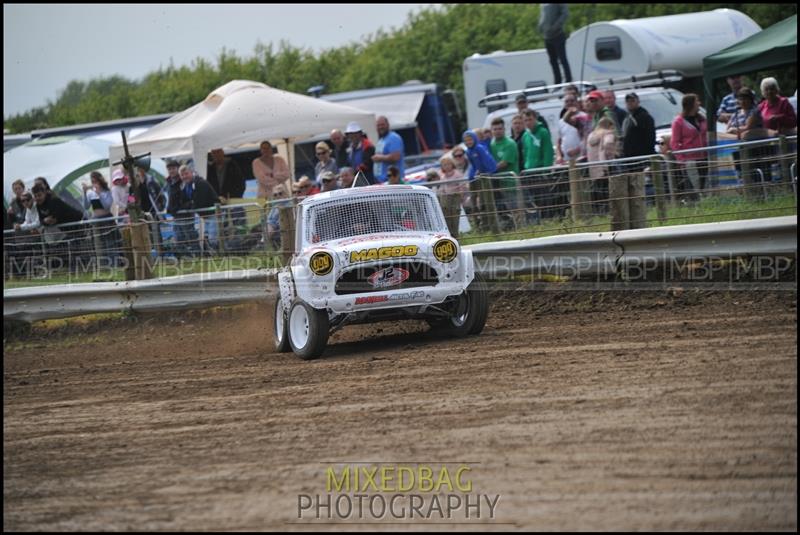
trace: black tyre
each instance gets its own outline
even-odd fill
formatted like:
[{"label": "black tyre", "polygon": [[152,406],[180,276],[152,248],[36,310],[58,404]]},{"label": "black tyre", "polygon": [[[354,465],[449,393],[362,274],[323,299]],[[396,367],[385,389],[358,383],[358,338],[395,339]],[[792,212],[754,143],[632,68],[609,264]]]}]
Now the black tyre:
[{"label": "black tyre", "polygon": [[476,303],[475,310],[476,312],[473,319],[473,323],[468,333],[475,335],[481,333],[488,318],[489,308],[489,298],[488,289],[485,281],[482,276],[476,272],[475,277],[473,281],[467,289],[473,292],[473,299]]},{"label": "black tyre", "polygon": [[488,315],[488,292],[483,279],[477,272],[473,281],[459,298],[454,313],[446,322],[444,327],[449,335],[461,337],[473,334],[479,334],[484,328]]},{"label": "black tyre", "polygon": [[288,337],[288,325],[287,316],[284,310],[282,301],[280,296],[276,299],[273,309],[274,314],[273,321],[273,337],[275,350],[281,353],[285,353],[292,350]]},{"label": "black tyre", "polygon": [[292,349],[299,357],[305,360],[309,360],[320,356],[326,347],[329,334],[329,323],[327,311],[315,309],[303,301],[296,300],[290,309],[287,323],[288,337]]}]

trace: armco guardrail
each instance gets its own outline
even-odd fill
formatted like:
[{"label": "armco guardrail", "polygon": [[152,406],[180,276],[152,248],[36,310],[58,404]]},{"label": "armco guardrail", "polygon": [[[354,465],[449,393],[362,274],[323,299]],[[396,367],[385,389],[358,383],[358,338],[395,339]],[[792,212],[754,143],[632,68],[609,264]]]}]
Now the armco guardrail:
[{"label": "armco guardrail", "polygon": [[45,319],[54,319],[88,314],[128,310],[135,311],[164,311],[234,304],[265,299],[276,293],[276,286],[268,283],[276,280],[277,269],[203,273],[158,279],[137,281],[71,284],[4,290],[4,320],[15,320],[29,322]]},{"label": "armco guardrail", "polygon": [[600,233],[584,233],[533,239],[478,244],[466,247],[473,251],[477,269],[490,278],[521,274],[546,274],[564,276],[612,275],[629,264],[652,266],[702,257],[736,257],[766,255],[797,256],[797,215],[772,218],[674,226]]},{"label": "armco guardrail", "polygon": [[562,275],[568,273],[589,273],[612,274],[616,272],[616,262],[619,256],[619,250],[613,243],[613,233],[585,233],[479,244],[464,247],[472,250],[476,265],[476,270],[488,278],[505,277],[525,273]]},{"label": "armco guardrail", "polygon": [[[771,255],[797,258],[797,216],[782,217],[665,227],[601,233],[588,233],[479,244],[465,247],[473,251],[477,270],[489,277],[501,277],[523,273],[565,275],[612,274],[632,263],[650,265],[703,257],[732,257]],[[122,310],[157,311],[213,306],[263,300],[275,294],[275,284],[277,269],[220,272],[189,275],[157,280],[78,284],[4,290],[4,320],[31,321]]]}]

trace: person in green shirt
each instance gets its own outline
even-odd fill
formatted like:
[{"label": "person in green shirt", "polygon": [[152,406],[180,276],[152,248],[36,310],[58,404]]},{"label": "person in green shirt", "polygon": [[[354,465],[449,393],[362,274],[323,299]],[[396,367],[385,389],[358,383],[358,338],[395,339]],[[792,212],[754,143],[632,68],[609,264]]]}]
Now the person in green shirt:
[{"label": "person in green shirt", "polygon": [[526,128],[522,136],[524,162],[523,171],[529,171],[521,176],[521,181],[526,211],[526,217],[529,223],[539,221],[538,207],[535,198],[537,182],[541,183],[535,174],[528,173],[530,170],[551,167],[554,163],[554,151],[551,134],[538,119],[537,113],[530,109],[523,112],[523,119]]},{"label": "person in green shirt", "polygon": [[501,221],[507,226],[513,219],[512,212],[517,209],[516,202],[517,177],[519,173],[518,148],[516,143],[506,135],[504,119],[497,117],[491,123],[492,140],[490,146],[491,155],[497,163],[497,172],[507,174],[499,180],[499,189],[495,190],[495,201]]},{"label": "person in green shirt", "polygon": [[524,120],[527,131],[523,135],[523,143],[524,165],[523,169],[533,169],[547,167],[552,167],[554,160],[554,152],[552,140],[550,133],[538,120],[536,112],[529,109],[524,112]]}]

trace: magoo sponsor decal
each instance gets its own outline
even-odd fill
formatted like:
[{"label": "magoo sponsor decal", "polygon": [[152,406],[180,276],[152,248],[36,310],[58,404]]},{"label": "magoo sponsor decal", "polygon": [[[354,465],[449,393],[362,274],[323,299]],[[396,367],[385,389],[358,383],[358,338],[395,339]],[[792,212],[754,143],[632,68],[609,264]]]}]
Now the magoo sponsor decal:
[{"label": "magoo sponsor decal", "polygon": [[397,246],[377,248],[366,249],[359,251],[351,251],[350,256],[350,262],[353,263],[376,260],[380,260],[403,257],[415,257],[418,253],[418,247],[415,245],[409,245],[405,246]]}]

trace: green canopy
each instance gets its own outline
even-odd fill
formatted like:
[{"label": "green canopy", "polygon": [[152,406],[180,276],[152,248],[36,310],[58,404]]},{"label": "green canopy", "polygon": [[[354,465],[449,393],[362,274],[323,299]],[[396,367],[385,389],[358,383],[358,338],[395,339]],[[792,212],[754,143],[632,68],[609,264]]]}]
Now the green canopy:
[{"label": "green canopy", "polygon": [[719,102],[714,90],[714,80],[728,76],[762,70],[789,64],[797,64],[797,14],[788,18],[765,29],[736,44],[704,58],[703,63],[703,78],[709,112],[713,109],[712,102]]}]

